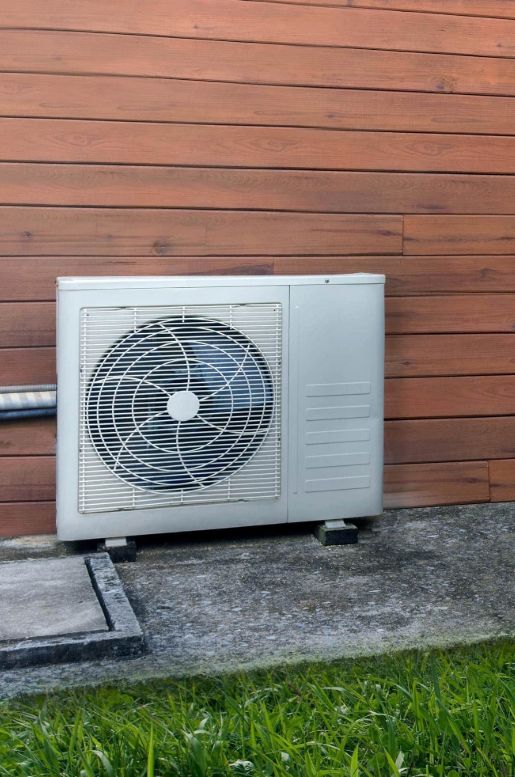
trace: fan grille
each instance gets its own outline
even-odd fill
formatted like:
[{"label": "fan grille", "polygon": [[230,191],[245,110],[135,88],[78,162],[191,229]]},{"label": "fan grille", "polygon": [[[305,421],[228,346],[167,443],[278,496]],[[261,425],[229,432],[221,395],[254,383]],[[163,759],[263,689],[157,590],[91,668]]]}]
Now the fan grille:
[{"label": "fan grille", "polygon": [[280,489],[280,397],[281,305],[256,303],[247,305],[120,308],[88,308],[81,310],[81,403],[79,509],[82,513],[194,503],[277,497]]}]

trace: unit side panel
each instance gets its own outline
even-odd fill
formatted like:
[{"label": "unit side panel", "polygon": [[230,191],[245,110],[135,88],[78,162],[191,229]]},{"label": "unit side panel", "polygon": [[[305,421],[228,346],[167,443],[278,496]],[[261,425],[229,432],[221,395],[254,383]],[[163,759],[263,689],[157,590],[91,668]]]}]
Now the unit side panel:
[{"label": "unit side panel", "polygon": [[290,455],[289,466],[289,501],[288,518],[290,522],[323,520],[374,515],[382,512],[384,323],[383,285],[362,286],[295,287],[291,289],[289,420]]}]

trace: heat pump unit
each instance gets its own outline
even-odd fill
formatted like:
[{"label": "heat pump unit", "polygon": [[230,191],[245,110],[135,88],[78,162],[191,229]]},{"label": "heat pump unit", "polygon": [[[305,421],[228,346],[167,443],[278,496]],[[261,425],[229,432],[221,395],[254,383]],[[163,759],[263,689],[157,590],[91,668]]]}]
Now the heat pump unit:
[{"label": "heat pump unit", "polygon": [[58,536],[65,541],[291,522],[322,521],[372,515],[382,512],[383,416],[384,276],[357,274],[336,276],[58,278]]}]

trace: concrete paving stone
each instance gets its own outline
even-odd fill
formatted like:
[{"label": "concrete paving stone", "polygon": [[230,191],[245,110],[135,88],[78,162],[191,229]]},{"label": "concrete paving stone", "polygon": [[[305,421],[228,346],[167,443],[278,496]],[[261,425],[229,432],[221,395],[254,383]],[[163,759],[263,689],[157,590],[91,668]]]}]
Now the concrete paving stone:
[{"label": "concrete paving stone", "polygon": [[51,558],[22,561],[8,561],[0,564],[0,641],[8,641],[89,632],[107,631],[108,627],[82,556],[61,558]]},{"label": "concrete paving stone", "polygon": [[[458,645],[515,635],[514,503],[394,510],[364,525],[357,545],[322,547],[305,525],[294,529],[264,528],[250,532],[228,532],[184,538],[173,536],[138,540],[138,561],[115,565],[128,597],[146,635],[150,654],[127,661],[103,660],[0,672],[0,697],[70,687],[171,676],[207,674],[313,660],[327,660],[413,648]],[[0,545],[0,559],[14,550]]]}]

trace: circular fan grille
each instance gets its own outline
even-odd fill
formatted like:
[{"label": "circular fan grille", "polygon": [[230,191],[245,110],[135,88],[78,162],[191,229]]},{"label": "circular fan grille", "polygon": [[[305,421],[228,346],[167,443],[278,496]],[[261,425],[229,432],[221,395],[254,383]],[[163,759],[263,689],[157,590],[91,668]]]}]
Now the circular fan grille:
[{"label": "circular fan grille", "polygon": [[245,465],[256,452],[266,436],[272,420],[274,399],[273,380],[266,360],[251,340],[235,328],[218,321],[189,316],[154,320],[119,339],[102,357],[89,382],[86,395],[86,415],[89,437],[98,454],[110,471],[132,486],[154,491],[206,488],[225,479]]}]

